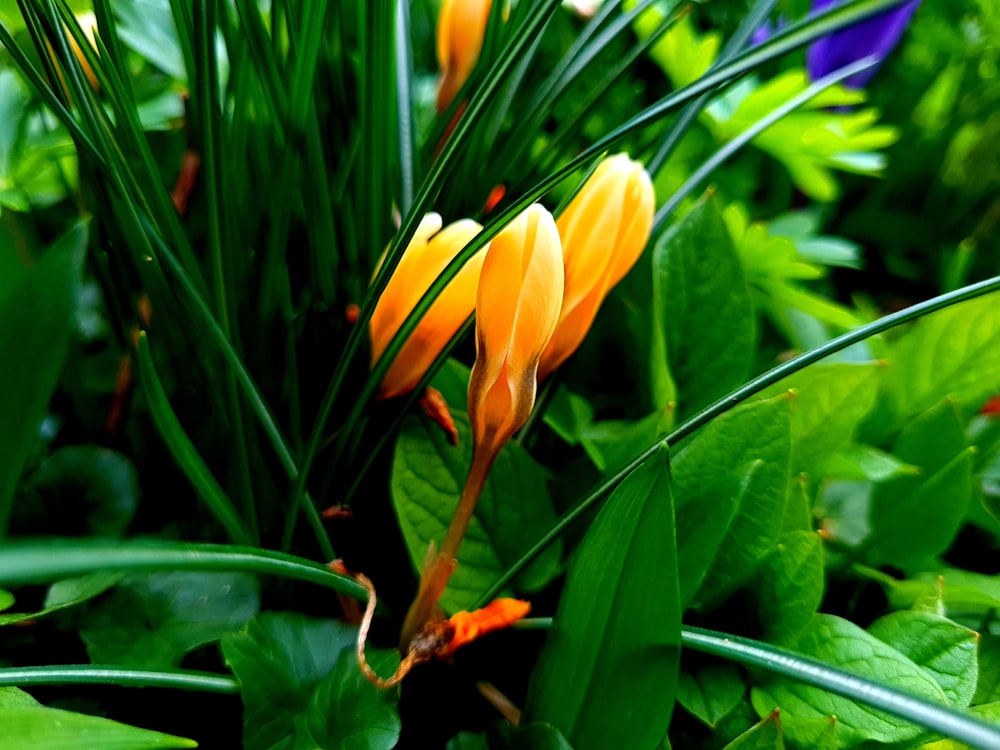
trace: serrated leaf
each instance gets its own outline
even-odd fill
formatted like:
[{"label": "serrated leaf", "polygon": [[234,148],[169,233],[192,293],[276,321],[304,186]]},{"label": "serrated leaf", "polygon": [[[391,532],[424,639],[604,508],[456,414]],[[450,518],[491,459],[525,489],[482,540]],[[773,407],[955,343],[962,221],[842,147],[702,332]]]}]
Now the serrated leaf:
[{"label": "serrated leaf", "polygon": [[[481,593],[497,579],[507,564],[513,561],[555,521],[555,512],[548,492],[544,470],[518,445],[508,442],[493,465],[458,555],[459,563],[441,600],[442,607],[450,612],[472,608]],[[391,482],[393,503],[414,569],[420,570],[430,542],[441,543],[455,508],[471,461],[472,438],[467,416],[461,412],[452,412],[459,435],[459,446],[451,446],[439,428],[417,418],[406,419],[400,432],[394,455]],[[555,544],[543,553],[514,583],[523,590],[535,590],[547,584],[560,571],[561,545]]]},{"label": "serrated leaf", "polygon": [[958,707],[967,707],[976,691],[978,670],[977,649],[979,638],[977,633],[942,616],[928,612],[914,611],[902,611],[892,613],[876,620],[868,629],[869,633],[897,650],[926,671],[938,683],[951,705]]},{"label": "serrated leaf", "polygon": [[[899,742],[914,738],[921,732],[920,728],[900,718],[872,709],[865,705],[792,680],[773,675],[762,677],[760,687],[752,689],[751,700],[759,715],[764,716],[779,707],[788,739],[799,744],[794,719],[819,719],[836,716],[837,736],[840,746],[849,747],[867,740],[882,742]],[[902,654],[850,622],[832,615],[818,614],[793,648],[799,653],[819,660],[831,666],[869,678],[877,677],[879,682],[915,696],[939,703],[947,703],[943,691],[927,673]]]},{"label": "serrated leaf", "polygon": [[0,301],[0,361],[17,362],[17,366],[0,367],[0,454],[0,535],[6,531],[10,502],[26,461],[34,450],[38,440],[38,429],[58,380],[68,349],[72,318],[81,277],[87,232],[85,224],[77,224],[58,240]]},{"label": "serrated leaf", "polygon": [[[652,258],[654,335],[661,338],[682,414],[690,414],[727,393],[744,382],[750,370],[755,350],[756,320],[744,274],[716,199],[710,196],[700,202],[664,235],[655,245]],[[655,394],[663,407],[668,403],[667,393]]]},{"label": "serrated leaf", "polygon": [[739,508],[726,529],[717,555],[691,602],[694,607],[708,607],[749,579],[760,562],[770,551],[780,532],[787,498],[791,447],[788,398],[783,396],[774,399],[744,404],[715,419],[678,450],[672,463],[678,519],[693,511],[687,506],[701,495],[702,490],[718,482],[722,472],[741,474],[754,462],[761,462],[740,496]]},{"label": "serrated leaf", "polygon": [[923,318],[891,347],[887,359],[889,366],[883,381],[883,397],[889,401],[897,423],[931,408],[947,394],[967,410],[975,409],[989,396],[996,392],[1000,377],[1000,295],[996,293],[958,304]]},{"label": "serrated leaf", "polygon": [[755,577],[754,588],[764,639],[774,643],[790,642],[808,625],[822,601],[825,582],[822,545],[818,533],[810,531],[793,531],[782,535],[772,553],[765,558]]},{"label": "serrated leaf", "polygon": [[44,707],[0,707],[0,747],[15,748],[30,748],[34,750],[162,750],[197,747],[197,743],[191,740],[151,731],[123,724],[104,718]]},{"label": "serrated leaf", "polygon": [[256,579],[248,574],[204,572],[166,572],[132,575],[122,580],[110,596],[87,611],[81,623],[80,634],[93,662],[151,667],[176,667],[188,651],[221,638],[226,633],[242,628],[259,610],[259,595]]},{"label": "serrated leaf", "polygon": [[726,745],[723,750],[784,750],[783,734],[779,712],[775,711],[765,717],[758,723]]},{"label": "serrated leaf", "polygon": [[[303,744],[316,746],[309,719],[318,730],[336,731],[325,725],[314,715],[334,700],[337,687],[332,684],[324,685],[335,668],[342,654],[353,655],[358,628],[330,620],[315,620],[296,613],[268,613],[257,615],[241,632],[227,634],[222,641],[223,655],[240,682],[244,709],[244,747],[248,750],[298,750]],[[370,684],[358,697],[365,706],[375,706],[373,714],[385,719],[383,707],[375,701],[395,700],[396,691],[386,691],[380,696]],[[383,674],[390,674],[398,663],[398,655],[370,650],[371,663]]]},{"label": "serrated leaf", "polygon": [[769,398],[792,390],[791,415],[792,441],[793,448],[792,472],[804,472],[815,475],[817,464],[832,452],[849,445],[860,421],[872,408],[877,394],[879,365],[872,363],[839,363],[826,365],[811,366],[762,391],[761,398]]},{"label": "serrated leaf", "polygon": [[747,690],[747,684],[739,669],[734,665],[725,663],[704,666],[692,671],[682,670],[679,677],[677,692],[677,700],[682,707],[709,727],[713,728],[737,707]]},{"label": "serrated leaf", "polygon": [[680,642],[680,614],[674,522],[666,448],[633,471],[616,489],[591,526],[571,566],[553,626],[531,680],[525,713],[530,720],[543,720],[561,730],[578,750],[602,749],[614,746],[643,748],[656,746],[666,734],[676,685]]}]

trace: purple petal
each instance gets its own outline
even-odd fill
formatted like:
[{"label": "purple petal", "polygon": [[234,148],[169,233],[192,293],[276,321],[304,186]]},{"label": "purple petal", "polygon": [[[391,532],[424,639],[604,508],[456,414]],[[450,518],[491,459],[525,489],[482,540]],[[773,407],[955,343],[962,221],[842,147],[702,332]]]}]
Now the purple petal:
[{"label": "purple petal", "polygon": [[[807,68],[811,79],[815,80],[869,55],[874,56],[882,60],[889,54],[898,42],[921,0],[911,0],[895,8],[878,14],[818,40],[811,45],[807,52]],[[874,66],[843,81],[845,86],[859,88],[864,87],[878,69]],[[813,12],[821,11],[839,2],[839,0],[813,0]]]}]

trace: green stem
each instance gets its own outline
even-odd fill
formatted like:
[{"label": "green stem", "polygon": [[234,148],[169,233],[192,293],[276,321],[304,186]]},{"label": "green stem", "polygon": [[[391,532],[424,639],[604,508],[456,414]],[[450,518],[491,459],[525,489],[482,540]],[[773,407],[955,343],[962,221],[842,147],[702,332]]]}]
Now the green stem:
[{"label": "green stem", "polygon": [[363,601],[367,599],[367,590],[352,578],[334,572],[322,564],[281,553],[254,548],[220,545],[136,542],[114,542],[112,547],[107,541],[56,540],[48,542],[9,543],[0,548],[0,584],[5,586],[53,581],[103,570],[126,572],[172,570],[236,571],[275,575],[318,584]]},{"label": "green stem", "polygon": [[65,665],[37,667],[0,668],[0,687],[13,686],[85,684],[106,684],[127,687],[150,687],[180,689],[221,694],[234,694],[239,692],[239,683],[231,677],[204,672],[188,671],[159,671],[135,669],[123,669],[116,666],[92,665]]}]

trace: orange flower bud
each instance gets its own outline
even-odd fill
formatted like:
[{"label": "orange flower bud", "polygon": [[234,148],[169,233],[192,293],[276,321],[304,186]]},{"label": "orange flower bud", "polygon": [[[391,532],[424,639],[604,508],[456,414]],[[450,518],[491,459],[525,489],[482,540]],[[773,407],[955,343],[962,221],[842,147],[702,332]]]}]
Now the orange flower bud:
[{"label": "orange flower bud", "polygon": [[[471,220],[460,220],[442,229],[442,218],[434,212],[424,217],[377,304],[369,325],[372,350],[371,365],[377,363],[394,335],[436,278],[465,246],[481,231],[481,225]],[[399,352],[382,381],[378,397],[384,399],[403,394],[413,389],[447,343],[473,311],[480,274],[488,244],[469,260],[435,300]]]},{"label": "orange flower bud", "polygon": [[605,297],[636,263],[649,239],[654,217],[655,197],[651,181],[643,166],[623,153],[603,160],[558,220],[557,225],[562,243],[565,272],[565,291],[557,329],[542,357],[539,367],[539,379],[543,379],[567,359],[583,341]]},{"label": "orange flower bud", "polygon": [[538,362],[555,329],[563,296],[562,250],[556,225],[548,211],[539,204],[532,204],[494,239],[482,269],[476,306],[477,357],[470,377],[468,402],[475,450],[494,457],[504,443],[525,423],[534,405]]},{"label": "orange flower bud", "polygon": [[447,108],[470,75],[480,55],[491,6],[491,0],[443,0],[439,15],[437,33],[437,56],[442,75],[437,94],[437,111],[442,112]]}]

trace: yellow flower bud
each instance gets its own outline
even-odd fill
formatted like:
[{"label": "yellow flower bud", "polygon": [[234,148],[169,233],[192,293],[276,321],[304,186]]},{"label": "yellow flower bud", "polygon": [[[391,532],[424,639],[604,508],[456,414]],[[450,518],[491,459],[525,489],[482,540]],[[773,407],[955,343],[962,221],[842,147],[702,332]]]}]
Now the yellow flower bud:
[{"label": "yellow flower bud", "polygon": [[442,75],[437,94],[437,109],[440,113],[447,108],[470,75],[480,55],[491,6],[491,0],[443,0],[439,15],[437,33],[437,56]]},{"label": "yellow flower bud", "polygon": [[[480,232],[482,227],[475,221],[464,219],[451,224],[443,229],[440,215],[431,212],[424,217],[377,304],[369,325],[372,352],[371,363],[374,368],[394,335],[436,278],[464,247]],[[384,399],[407,393],[415,387],[437,356],[473,311],[480,274],[488,245],[473,256],[441,292],[402,347],[382,381],[378,397]]]},{"label": "yellow flower bud", "polygon": [[537,385],[536,374],[539,360],[555,329],[563,296],[563,263],[558,231],[550,213],[539,204],[532,204],[493,240],[482,269],[476,306],[477,357],[470,378],[468,404],[475,450],[492,459],[504,444],[526,421],[533,407]]},{"label": "yellow flower bud", "polygon": [[539,367],[539,379],[543,379],[567,359],[583,341],[605,297],[636,263],[649,239],[654,217],[655,197],[651,181],[643,166],[623,153],[604,159],[556,222],[562,243],[565,272],[565,291],[557,328],[542,357]]}]

